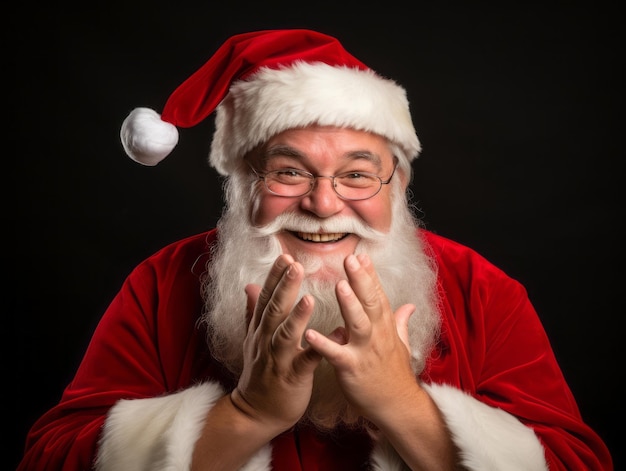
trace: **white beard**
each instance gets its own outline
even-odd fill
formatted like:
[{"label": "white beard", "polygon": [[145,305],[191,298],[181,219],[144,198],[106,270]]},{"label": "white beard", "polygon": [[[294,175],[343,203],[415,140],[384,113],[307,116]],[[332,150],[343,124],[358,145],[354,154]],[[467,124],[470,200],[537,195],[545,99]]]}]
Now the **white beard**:
[{"label": "white beard", "polygon": [[[242,186],[238,186],[233,176],[227,184],[227,199],[233,204],[225,212],[218,225],[218,241],[213,253],[204,287],[206,310],[202,320],[207,324],[208,339],[213,355],[237,376],[241,373],[243,362],[243,343],[247,328],[245,286],[249,283],[263,285],[270,268],[282,250],[276,234],[287,228],[305,232],[317,232],[322,228],[329,232],[349,232],[357,234],[361,239],[355,251],[368,253],[394,311],[403,304],[412,303],[417,307],[409,322],[409,336],[412,366],[416,374],[421,372],[438,334],[440,321],[437,292],[436,269],[417,234],[418,225],[411,213],[399,184],[394,185],[392,226],[389,232],[384,234],[367,227],[359,220],[342,218],[319,220],[291,214],[280,217],[268,226],[256,228],[249,224],[250,207],[237,203],[253,196],[236,194]],[[304,266],[306,275],[299,295],[310,293],[315,299],[314,312],[309,326],[327,335],[343,322],[335,294],[335,282],[345,276],[342,259],[327,260],[302,254],[291,254]],[[330,428],[341,422],[351,424],[359,420],[346,401],[329,364],[324,360],[316,370],[312,397],[304,419],[320,427]]]}]

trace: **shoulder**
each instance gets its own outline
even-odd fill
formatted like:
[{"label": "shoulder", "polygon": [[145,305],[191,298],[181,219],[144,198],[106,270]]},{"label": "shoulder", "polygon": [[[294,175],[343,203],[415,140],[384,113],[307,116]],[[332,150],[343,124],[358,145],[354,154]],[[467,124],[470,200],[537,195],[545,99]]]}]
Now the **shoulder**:
[{"label": "shoulder", "polygon": [[426,230],[419,231],[425,248],[436,264],[441,282],[446,285],[459,285],[467,287],[474,287],[483,286],[492,288],[506,285],[510,288],[521,289],[520,283],[515,280],[477,251],[461,243]]},{"label": "shoulder", "polygon": [[195,234],[168,244],[156,252],[150,257],[148,259],[177,256],[178,257],[206,251],[214,244],[217,236],[217,232],[214,228],[213,230]]},{"label": "shoulder", "polygon": [[420,230],[420,234],[421,238],[424,243],[426,248],[435,259],[439,263],[456,266],[477,263],[482,263],[494,266],[490,262],[475,250],[461,243],[427,230]]},{"label": "shoulder", "polygon": [[424,232],[422,237],[436,265],[440,294],[441,307],[448,324],[454,323],[460,331],[469,332],[470,326],[476,336],[481,324],[486,336],[504,335],[514,326],[520,330],[540,332],[541,328],[536,312],[531,302],[526,289],[522,283],[510,276],[475,250],[460,243],[432,233]]},{"label": "shoulder", "polygon": [[141,277],[150,276],[158,278],[169,277],[174,274],[177,276],[186,275],[198,278],[205,270],[206,263],[210,258],[212,245],[216,242],[217,233],[214,229],[205,232],[192,235],[170,243],[166,245],[145,259],[134,268],[132,275]]}]

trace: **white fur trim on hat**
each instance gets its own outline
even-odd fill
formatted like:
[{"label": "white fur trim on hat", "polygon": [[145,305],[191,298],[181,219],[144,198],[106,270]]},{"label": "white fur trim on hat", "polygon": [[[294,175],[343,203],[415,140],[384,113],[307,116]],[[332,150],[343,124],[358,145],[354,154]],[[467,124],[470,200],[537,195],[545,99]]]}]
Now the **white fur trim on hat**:
[{"label": "white fur trim on hat", "polygon": [[315,124],[350,128],[371,132],[385,137],[400,147],[404,155],[396,156],[406,165],[418,155],[421,149],[410,115],[406,91],[392,80],[381,77],[371,70],[364,70],[343,66],[333,66],[323,63],[296,62],[289,67],[277,69],[263,68],[249,78],[233,83],[227,95],[218,107],[215,122],[216,129],[211,146],[210,163],[222,174],[229,174],[234,170],[245,153],[284,130]]}]

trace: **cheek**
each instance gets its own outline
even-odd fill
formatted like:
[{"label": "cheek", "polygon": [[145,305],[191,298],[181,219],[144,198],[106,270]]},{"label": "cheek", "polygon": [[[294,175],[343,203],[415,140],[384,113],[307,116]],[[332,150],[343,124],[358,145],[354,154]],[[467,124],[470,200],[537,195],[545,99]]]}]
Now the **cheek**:
[{"label": "cheek", "polygon": [[254,226],[262,226],[271,222],[278,216],[288,210],[293,203],[289,198],[283,198],[270,195],[260,195],[256,203],[253,207],[251,215],[251,221]]},{"label": "cheek", "polygon": [[372,198],[374,199],[362,201],[355,209],[355,211],[358,215],[366,224],[374,229],[384,232],[387,232],[391,226],[391,201],[387,198]]}]

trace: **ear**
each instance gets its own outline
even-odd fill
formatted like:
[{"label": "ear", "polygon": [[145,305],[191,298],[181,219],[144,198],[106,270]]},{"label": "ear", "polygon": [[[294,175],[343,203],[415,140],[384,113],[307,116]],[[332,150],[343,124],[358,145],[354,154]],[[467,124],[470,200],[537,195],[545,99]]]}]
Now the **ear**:
[{"label": "ear", "polygon": [[400,170],[400,178],[402,185],[403,189],[406,191],[407,188],[409,183],[409,179],[402,170],[401,172]]},{"label": "ear", "polygon": [[396,170],[396,174],[397,178],[399,178],[403,191],[406,191],[409,184],[409,180],[410,180],[409,176],[407,176],[404,170],[399,166]]}]

